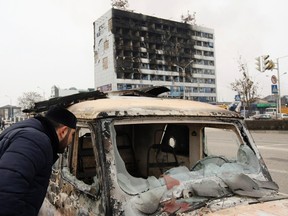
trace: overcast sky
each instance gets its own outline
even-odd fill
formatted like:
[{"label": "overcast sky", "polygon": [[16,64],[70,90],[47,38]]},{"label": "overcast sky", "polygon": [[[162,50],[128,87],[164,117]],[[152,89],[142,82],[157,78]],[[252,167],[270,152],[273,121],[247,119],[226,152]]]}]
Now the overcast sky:
[{"label": "overcast sky", "polygon": [[[0,96],[0,106],[10,104],[17,105],[19,97],[25,92],[35,91],[47,97],[51,95],[51,87],[55,85],[61,88],[75,87],[79,89],[94,88],[93,47],[93,22],[111,8],[111,0],[0,0],[0,69],[1,73]],[[262,97],[271,94],[271,75],[277,75],[277,70],[261,73],[255,69],[255,58],[260,55],[269,54],[273,60],[279,59],[281,79],[281,95],[288,94],[288,74],[284,74],[288,69],[288,58],[279,58],[288,55],[287,12],[288,0],[278,0],[272,1],[262,0],[139,0],[129,0],[129,9],[139,13],[180,21],[181,15],[196,12],[196,24],[215,29],[215,47],[218,101],[232,101],[236,93],[231,90],[230,83],[240,76],[237,60],[240,55],[248,65],[249,74],[259,85],[259,92]]]}]

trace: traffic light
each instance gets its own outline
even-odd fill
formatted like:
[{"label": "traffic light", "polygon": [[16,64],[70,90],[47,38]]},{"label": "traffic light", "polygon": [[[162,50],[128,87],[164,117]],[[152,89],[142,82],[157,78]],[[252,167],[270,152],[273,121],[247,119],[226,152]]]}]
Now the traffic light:
[{"label": "traffic light", "polygon": [[275,66],[275,63],[271,60],[269,60],[264,66],[265,68],[263,69],[268,70],[273,70]]},{"label": "traffic light", "polygon": [[267,70],[267,66],[268,68],[270,63],[269,56],[270,55],[264,55],[262,56],[263,60],[263,69],[264,71]]},{"label": "traffic light", "polygon": [[275,67],[275,63],[271,60],[270,59],[269,66],[266,68],[269,70],[273,70]]},{"label": "traffic light", "polygon": [[260,56],[254,59],[256,59],[256,69],[261,72],[263,72],[267,70],[273,70],[275,67],[275,63],[271,60],[269,60],[269,55],[262,55],[264,56]]},{"label": "traffic light", "polygon": [[269,55],[264,55],[263,58],[263,67],[264,71],[267,70],[273,70],[275,66],[275,63],[271,60],[267,59],[269,58]]},{"label": "traffic light", "polygon": [[263,68],[264,70],[263,65],[263,60],[262,56],[260,56],[254,59],[256,59],[256,69],[261,72],[264,72]]}]

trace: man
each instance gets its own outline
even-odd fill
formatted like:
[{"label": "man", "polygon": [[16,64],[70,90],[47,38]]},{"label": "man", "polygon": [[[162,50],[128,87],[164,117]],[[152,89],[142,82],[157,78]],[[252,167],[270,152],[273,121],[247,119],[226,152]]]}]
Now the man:
[{"label": "man", "polygon": [[37,215],[45,197],[53,164],[58,158],[57,153],[63,153],[66,147],[72,142],[76,127],[76,118],[71,112],[64,108],[59,107],[55,107],[48,111],[45,117],[41,116],[37,116],[14,124],[5,130],[0,135],[0,215],[25,215],[30,216]]}]

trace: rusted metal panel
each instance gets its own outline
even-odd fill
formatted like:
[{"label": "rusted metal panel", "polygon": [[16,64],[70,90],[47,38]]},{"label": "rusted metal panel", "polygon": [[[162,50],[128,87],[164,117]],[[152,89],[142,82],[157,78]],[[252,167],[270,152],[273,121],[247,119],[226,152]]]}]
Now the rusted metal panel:
[{"label": "rusted metal panel", "polygon": [[[74,171],[73,169],[73,174],[76,175],[77,171],[78,167],[77,169],[77,165],[76,163],[78,159],[78,155],[77,151],[73,151],[72,160],[71,162],[73,167],[75,167]],[[78,149],[79,138],[77,137],[75,137],[75,142],[74,140],[75,145],[74,143],[73,148]]]}]

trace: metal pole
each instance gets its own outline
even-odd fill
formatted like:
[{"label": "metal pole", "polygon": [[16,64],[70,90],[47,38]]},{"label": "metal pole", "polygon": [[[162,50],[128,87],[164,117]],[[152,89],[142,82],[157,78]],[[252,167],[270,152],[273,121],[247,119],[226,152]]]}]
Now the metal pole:
[{"label": "metal pole", "polygon": [[183,99],[185,99],[185,81],[184,83],[185,79],[185,68],[182,67],[176,64],[173,65],[181,69],[181,71],[183,79],[182,84],[183,82]]},{"label": "metal pole", "polygon": [[195,60],[192,60],[183,67],[180,66],[176,64],[173,65],[180,68],[181,68],[182,72],[183,79],[182,84],[183,82],[183,99],[185,99],[186,95],[185,91],[186,93],[185,83],[186,82],[185,75],[185,69]]},{"label": "metal pole", "polygon": [[281,93],[280,78],[280,71],[279,67],[280,69],[279,63],[279,59],[283,58],[287,58],[288,56],[288,55],[284,55],[286,56],[278,57],[277,60],[277,68],[278,84],[278,104],[277,102],[278,106],[278,111],[280,115],[280,118],[282,118],[281,103]]},{"label": "metal pole", "polygon": [[183,98],[184,100],[186,95],[185,92],[185,67],[182,67],[178,65],[175,65],[181,69],[182,75],[183,90]]},{"label": "metal pole", "polygon": [[[282,119],[281,108],[281,92],[280,79],[280,75],[279,70],[280,72],[279,65],[279,58],[277,58],[277,69],[278,85],[278,103],[277,101],[278,106],[278,110],[277,110],[279,114],[279,118]],[[278,118],[278,116],[276,113],[276,118]]]},{"label": "metal pole", "polygon": [[180,67],[182,71],[182,75],[183,79],[182,78],[183,86],[183,99],[187,98],[186,97],[186,93],[185,82],[185,68],[187,67],[182,68],[184,67]]}]

